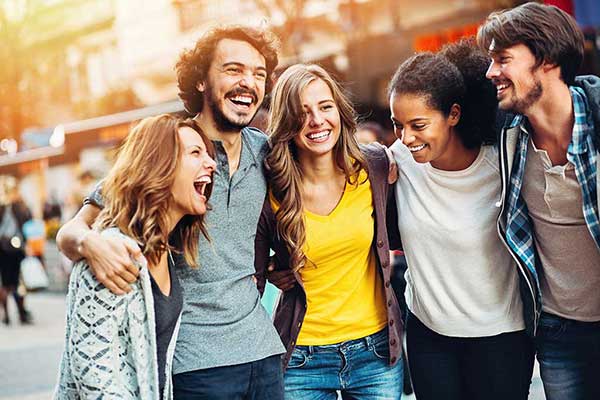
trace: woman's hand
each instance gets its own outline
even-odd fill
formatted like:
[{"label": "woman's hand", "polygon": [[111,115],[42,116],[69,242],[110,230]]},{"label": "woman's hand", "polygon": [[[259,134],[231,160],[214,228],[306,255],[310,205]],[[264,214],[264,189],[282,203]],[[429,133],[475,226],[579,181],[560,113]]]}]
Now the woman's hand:
[{"label": "woman's hand", "polygon": [[275,265],[272,260],[269,264],[267,271],[267,280],[277,287],[279,290],[286,291],[294,287],[297,284],[293,271],[288,269],[282,270],[275,270]]},{"label": "woman's hand", "polygon": [[390,149],[389,148],[384,146],[385,151],[388,159],[389,164],[388,177],[388,184],[393,184],[397,181],[398,177],[398,168],[392,153]]}]

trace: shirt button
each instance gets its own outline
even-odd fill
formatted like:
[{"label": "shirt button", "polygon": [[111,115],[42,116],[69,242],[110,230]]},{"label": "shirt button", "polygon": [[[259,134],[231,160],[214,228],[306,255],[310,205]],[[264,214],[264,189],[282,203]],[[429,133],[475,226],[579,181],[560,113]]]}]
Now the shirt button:
[{"label": "shirt button", "polygon": [[380,248],[383,247],[384,243],[383,244],[383,240],[379,239],[377,242],[377,246]]},{"label": "shirt button", "polygon": [[397,345],[395,344],[397,343],[395,339],[391,339],[390,344],[393,346]]},{"label": "shirt button", "polygon": [[394,321],[392,318],[389,322],[389,325],[392,326],[394,325]]},{"label": "shirt button", "polygon": [[386,281],[385,283],[385,287],[388,288],[390,287],[390,281]]},{"label": "shirt button", "polygon": [[299,328],[300,328],[302,324],[300,321],[297,325],[298,327]]},{"label": "shirt button", "polygon": [[391,307],[393,303],[392,300],[388,300],[387,304],[389,308],[390,307]]},{"label": "shirt button", "polygon": [[392,357],[390,360],[392,364],[395,363],[396,359],[396,357]]}]

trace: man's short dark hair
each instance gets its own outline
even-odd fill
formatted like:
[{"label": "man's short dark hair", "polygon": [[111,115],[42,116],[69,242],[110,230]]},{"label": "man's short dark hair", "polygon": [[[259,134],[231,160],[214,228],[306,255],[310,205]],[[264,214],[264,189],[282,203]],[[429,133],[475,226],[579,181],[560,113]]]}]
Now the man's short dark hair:
[{"label": "man's short dark hair", "polygon": [[194,114],[201,112],[203,105],[203,97],[197,88],[198,83],[206,80],[209,68],[212,62],[217,45],[223,39],[229,39],[243,41],[249,43],[265,58],[267,74],[266,87],[267,94],[271,87],[271,74],[278,63],[278,57],[277,53],[278,41],[275,35],[269,31],[257,28],[234,25],[218,27],[209,31],[198,40],[193,48],[183,51],[175,67],[178,82],[179,96],[183,102],[186,109],[189,113]]},{"label": "man's short dark hair", "polygon": [[530,2],[514,8],[497,12],[493,12],[479,28],[477,36],[478,43],[484,51],[488,51],[493,40],[494,45],[491,52],[498,52],[515,45],[522,44],[529,48],[536,60],[535,69],[545,62],[559,66],[561,73],[561,79],[568,85],[572,84],[583,59],[584,47],[584,36],[573,17],[556,7]]}]

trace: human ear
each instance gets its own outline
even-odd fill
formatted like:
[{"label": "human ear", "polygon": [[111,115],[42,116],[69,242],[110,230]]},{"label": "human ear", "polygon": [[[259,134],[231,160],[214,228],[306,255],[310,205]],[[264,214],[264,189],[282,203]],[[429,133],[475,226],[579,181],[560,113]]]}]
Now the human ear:
[{"label": "human ear", "polygon": [[448,118],[448,122],[450,126],[456,126],[460,120],[461,112],[461,106],[455,103],[451,107],[450,112]]}]

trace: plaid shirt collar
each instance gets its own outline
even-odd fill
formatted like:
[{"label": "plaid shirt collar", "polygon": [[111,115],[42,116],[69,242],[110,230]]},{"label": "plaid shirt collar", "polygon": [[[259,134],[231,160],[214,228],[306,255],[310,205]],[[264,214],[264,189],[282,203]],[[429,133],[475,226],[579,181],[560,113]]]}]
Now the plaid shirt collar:
[{"label": "plaid shirt collar", "polygon": [[[600,249],[600,225],[598,211],[596,173],[596,149],[593,142],[594,126],[587,104],[587,99],[582,89],[577,87],[570,87],[574,111],[574,123],[571,141],[567,151],[567,159],[574,165],[577,179],[582,190],[583,210],[584,217],[589,230],[598,248]],[[521,195],[529,135],[529,124],[527,118],[522,115],[517,115],[510,124],[508,128],[521,127],[512,171],[509,183],[509,187],[506,237],[509,244],[531,271],[536,275],[535,267],[537,255],[534,246],[532,228],[526,205]]]}]

